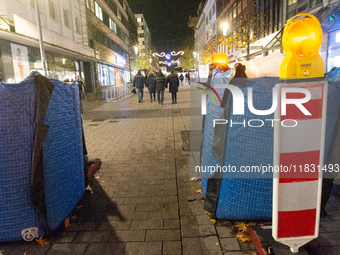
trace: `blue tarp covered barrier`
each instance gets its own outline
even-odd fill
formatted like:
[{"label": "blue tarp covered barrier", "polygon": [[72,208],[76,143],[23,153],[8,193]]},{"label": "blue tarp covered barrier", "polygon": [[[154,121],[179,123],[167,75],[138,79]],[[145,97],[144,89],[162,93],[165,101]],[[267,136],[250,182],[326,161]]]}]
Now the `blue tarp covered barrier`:
[{"label": "blue tarp covered barrier", "polygon": [[[223,149],[219,148],[223,153],[223,162],[224,166],[234,166],[237,171],[243,166],[256,166],[273,165],[273,129],[270,122],[265,119],[274,119],[273,114],[265,116],[254,115],[249,111],[247,103],[247,87],[253,87],[253,100],[255,109],[263,110],[272,108],[272,88],[278,83],[283,83],[276,77],[266,77],[264,78],[248,79],[245,87],[239,87],[242,91],[245,99],[244,103],[245,115],[233,115],[233,103],[230,104],[229,112],[228,127]],[[212,194],[207,191],[208,182],[213,173],[206,171],[201,174],[201,180],[202,190],[207,202],[212,198],[217,197],[217,201],[214,214],[217,218],[224,219],[237,219],[241,220],[268,219],[272,218],[272,174],[250,173],[235,173],[225,172],[218,176],[220,180],[218,184],[218,194]],[[205,166],[216,166],[221,164],[214,156],[213,150],[215,128],[213,126],[213,120],[218,119],[223,116],[224,108],[215,105],[212,99],[208,96],[207,107],[207,112],[204,127],[204,133],[201,157],[201,168]],[[339,110],[340,100],[340,82],[336,82],[329,76],[327,80],[329,84],[328,93],[327,118],[325,148],[325,159],[327,158]],[[230,71],[225,73],[219,72],[215,72],[211,84],[213,88],[219,83],[227,81]],[[260,119],[264,121],[265,125],[260,128],[255,128],[249,127],[247,122],[251,119]],[[241,124],[230,126],[231,119],[235,123],[242,123],[246,120],[245,127]],[[223,97],[224,89],[216,89],[220,97]],[[253,125],[260,125],[254,122]]]},{"label": "blue tarp covered barrier", "polygon": [[[38,226],[40,237],[45,233],[37,209],[33,206],[30,191],[30,186],[32,182],[32,156],[36,124],[35,113],[36,104],[35,99],[35,91],[34,73],[18,84],[10,84],[0,83],[0,209],[0,241],[22,240],[21,230]],[[85,190],[84,179],[83,152],[81,132],[81,117],[80,113],[78,88],[76,84],[69,85],[56,80],[52,80],[54,88],[44,122],[49,128],[43,147],[44,176],[45,188],[45,201],[48,226],[53,230],[59,226],[78,203]]]}]

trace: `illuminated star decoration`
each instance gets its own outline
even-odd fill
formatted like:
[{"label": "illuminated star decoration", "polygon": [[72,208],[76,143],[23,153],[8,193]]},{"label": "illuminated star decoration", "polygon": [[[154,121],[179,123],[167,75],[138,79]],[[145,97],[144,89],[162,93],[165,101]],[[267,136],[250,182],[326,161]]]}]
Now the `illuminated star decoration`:
[{"label": "illuminated star decoration", "polygon": [[168,52],[165,56],[166,58],[166,59],[170,60],[171,56]]}]

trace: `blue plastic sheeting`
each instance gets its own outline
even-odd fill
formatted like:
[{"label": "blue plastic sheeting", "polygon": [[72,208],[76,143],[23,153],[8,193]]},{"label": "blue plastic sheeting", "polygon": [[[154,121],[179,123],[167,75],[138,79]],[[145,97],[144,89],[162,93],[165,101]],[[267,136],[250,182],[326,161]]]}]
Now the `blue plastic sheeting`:
[{"label": "blue plastic sheeting", "polygon": [[[45,234],[37,210],[32,204],[30,194],[32,156],[35,128],[35,93],[34,74],[31,74],[27,79],[18,84],[10,84],[0,83],[0,160],[1,164],[0,173],[0,241],[13,241],[22,239],[21,232],[25,228],[38,227],[40,236]],[[47,211],[47,220],[50,228],[55,229],[67,216],[79,201],[85,190],[83,164],[81,130],[81,123],[79,107],[78,85],[67,85],[52,79],[55,87],[44,123],[50,126],[43,148],[44,155],[45,199]]]},{"label": "blue plastic sheeting", "polygon": [[[204,133],[202,149],[201,156],[201,166],[213,166],[220,165],[216,161],[212,153],[212,146],[214,135],[213,119],[218,119],[224,110],[224,109],[220,107],[219,101],[217,99],[217,107],[212,98],[208,95],[207,104],[207,110],[205,123],[204,128]],[[224,73],[220,72],[214,72],[213,77],[212,83],[210,84],[217,92],[221,99],[223,98],[223,94],[225,89],[221,88],[215,88],[216,82],[217,81],[226,83],[230,73],[232,72],[230,70]],[[201,172],[201,183],[202,191],[205,197],[206,192],[207,182],[207,177],[209,179],[210,173],[206,172]],[[216,96],[213,94],[214,98]]]},{"label": "blue plastic sheeting", "polygon": [[53,229],[57,228],[64,220],[77,204],[85,191],[83,157],[81,117],[79,105],[79,97],[78,86],[74,84],[69,85],[56,80],[52,80],[55,86],[49,106],[46,115],[44,123],[50,127],[47,134],[43,148],[45,181],[45,195],[48,225]]},{"label": "blue plastic sheeting", "polygon": [[0,160],[1,164],[0,171],[0,241],[12,241],[22,239],[21,234],[22,230],[29,227],[39,227],[39,233],[44,233],[36,209],[32,206],[30,194],[31,170],[35,124],[34,114],[35,102],[35,89],[34,80],[31,79],[19,84],[8,84],[0,83]]},{"label": "blue plastic sheeting", "polygon": [[[249,110],[247,104],[247,87],[253,87],[253,100],[255,109],[263,110],[271,108],[272,102],[272,89],[277,83],[281,83],[279,79],[275,77],[268,77],[248,80],[246,88],[238,87],[243,91],[245,99],[245,115],[232,115],[232,103],[230,110],[229,125],[224,163],[225,166],[236,166],[237,171],[242,166],[250,166],[273,165],[273,129],[270,122],[265,119],[273,119],[273,114],[265,116],[260,116],[252,114]],[[226,219],[246,219],[250,220],[257,219],[268,219],[272,217],[272,174],[263,175],[260,173],[231,173],[225,172],[221,183],[216,214],[217,218]],[[216,161],[213,156],[211,151],[212,147],[212,140],[214,136],[213,119],[218,119],[223,110],[219,106],[215,106],[211,100],[208,100],[207,112],[205,126],[201,162],[201,166],[216,166]],[[329,82],[327,118],[325,148],[325,160],[328,153],[334,130],[338,113],[340,101],[340,83]],[[250,128],[247,123],[249,119],[260,119],[264,121],[265,125],[260,128]],[[212,174],[208,173],[201,173],[201,181],[203,193],[206,197],[207,178]],[[241,123],[246,119],[246,128],[239,124],[230,127],[230,119],[235,123]],[[227,77],[230,73],[219,73],[215,77]],[[259,125],[259,122],[255,123],[252,125]],[[218,92],[221,97],[223,92]],[[214,79],[211,85],[214,86]]]}]

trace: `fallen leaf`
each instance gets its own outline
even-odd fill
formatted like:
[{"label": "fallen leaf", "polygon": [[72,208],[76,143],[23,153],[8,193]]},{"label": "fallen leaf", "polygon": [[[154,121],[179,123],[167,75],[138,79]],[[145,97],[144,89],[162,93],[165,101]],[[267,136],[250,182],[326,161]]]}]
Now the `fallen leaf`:
[{"label": "fallen leaf", "polygon": [[242,242],[244,242],[251,241],[251,240],[250,236],[247,235],[242,232],[238,232],[237,237],[236,235],[237,239],[238,239]]},{"label": "fallen leaf", "polygon": [[238,228],[238,230],[243,232],[247,232],[247,225],[243,222],[236,222],[234,225],[234,227]]},{"label": "fallen leaf", "polygon": [[214,219],[209,220],[213,223],[211,224],[215,224],[216,222],[216,220]]},{"label": "fallen leaf", "polygon": [[65,229],[66,229],[70,227],[70,223],[69,218],[66,218],[64,222]]},{"label": "fallen leaf", "polygon": [[[0,255],[3,255],[3,253],[1,253],[5,251],[3,250],[1,250],[0,253]],[[26,252],[25,253],[26,255]]]},{"label": "fallen leaf", "polygon": [[105,183],[108,181],[103,180],[100,182]]},{"label": "fallen leaf", "polygon": [[160,207],[160,212],[165,212],[166,210],[163,206],[161,209]]},{"label": "fallen leaf", "polygon": [[[25,251],[24,255],[29,255],[31,254],[27,254]],[[0,255],[2,255],[2,253],[0,253]]]},{"label": "fallen leaf", "polygon": [[35,240],[39,245],[43,246],[49,244],[49,240],[48,242],[45,238],[44,240],[42,235],[39,239],[35,239]]},{"label": "fallen leaf", "polygon": [[99,179],[101,177],[99,176],[95,176],[96,179]]},{"label": "fallen leaf", "polygon": [[202,195],[201,201],[204,202],[205,200],[203,196]]},{"label": "fallen leaf", "polygon": [[211,213],[207,211],[205,211],[205,214],[211,215]]},{"label": "fallen leaf", "polygon": [[203,190],[199,189],[195,191],[197,195],[198,194],[203,192],[201,191]]}]

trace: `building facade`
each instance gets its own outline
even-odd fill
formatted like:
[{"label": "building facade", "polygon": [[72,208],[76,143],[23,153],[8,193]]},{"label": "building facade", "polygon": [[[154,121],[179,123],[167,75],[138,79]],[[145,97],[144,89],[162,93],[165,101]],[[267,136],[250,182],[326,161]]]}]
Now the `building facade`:
[{"label": "building facade", "polygon": [[139,55],[140,57],[144,57],[146,53],[142,51],[144,51],[148,52],[152,51],[151,38],[151,34],[148,27],[147,23],[143,14],[135,14],[135,17],[138,24],[138,41]]},{"label": "building facade", "polygon": [[[243,18],[256,13],[257,17],[257,24],[251,33],[256,34],[250,45],[250,58],[265,56],[275,51],[283,51],[281,41],[284,27],[287,21],[294,16],[300,13],[310,13],[316,16],[320,22],[324,31],[323,43],[319,52],[323,58],[327,72],[336,65],[339,66],[337,57],[339,45],[336,40],[338,15],[340,1],[336,0],[243,0],[217,0],[217,17],[218,37],[228,36],[232,36],[237,27],[241,25]],[[220,44],[217,50],[228,53],[230,63],[241,60],[245,60],[247,53],[244,48],[230,47]],[[226,36],[223,27],[228,23],[228,30]]]},{"label": "building facade", "polygon": [[47,66],[47,76],[53,78],[61,80],[74,80],[78,74],[85,80],[86,87],[88,92],[94,92],[98,84],[104,86],[120,85],[130,82],[130,71],[128,57],[131,23],[134,19],[128,18],[133,14],[125,0],[96,0],[81,1],[77,0],[22,0],[12,1],[0,0],[1,11],[0,22],[0,49],[1,53],[0,66],[0,80],[7,82],[20,82],[33,71],[43,72],[43,67],[39,47],[39,39],[36,14],[36,4],[38,4]]}]

